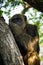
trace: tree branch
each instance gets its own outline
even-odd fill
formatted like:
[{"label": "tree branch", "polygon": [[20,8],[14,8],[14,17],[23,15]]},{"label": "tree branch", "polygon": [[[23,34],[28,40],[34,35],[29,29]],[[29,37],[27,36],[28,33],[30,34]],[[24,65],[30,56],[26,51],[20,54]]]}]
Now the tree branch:
[{"label": "tree branch", "polygon": [[42,12],[43,12],[43,0],[23,0],[32,6],[33,7]]}]

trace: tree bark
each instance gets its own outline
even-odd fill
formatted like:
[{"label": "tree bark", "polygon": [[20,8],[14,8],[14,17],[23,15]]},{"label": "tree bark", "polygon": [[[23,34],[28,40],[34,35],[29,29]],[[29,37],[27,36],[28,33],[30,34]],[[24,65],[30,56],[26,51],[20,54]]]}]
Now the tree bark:
[{"label": "tree bark", "polygon": [[25,1],[33,7],[42,12],[43,12],[43,0],[23,0]]},{"label": "tree bark", "polygon": [[[1,60],[3,59],[4,65],[24,65],[23,59],[20,53],[19,49],[8,26],[5,22],[3,18],[0,17],[0,54],[1,55],[0,58],[2,58],[2,59],[0,59]],[[2,61],[1,62],[2,62]]]}]

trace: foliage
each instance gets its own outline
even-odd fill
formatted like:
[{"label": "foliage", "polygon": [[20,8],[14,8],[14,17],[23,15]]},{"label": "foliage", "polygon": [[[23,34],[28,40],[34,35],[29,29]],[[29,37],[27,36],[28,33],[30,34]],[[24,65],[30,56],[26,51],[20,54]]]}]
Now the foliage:
[{"label": "foliage", "polygon": [[35,25],[36,25],[39,33],[39,44],[40,42],[42,46],[43,40],[43,13],[39,12],[35,9],[33,8],[32,8],[28,9],[28,10],[25,14],[27,17],[28,23]]},{"label": "foliage", "polygon": [[[16,0],[2,0],[0,1],[0,10],[3,11],[2,13],[0,13],[0,17],[2,15],[3,12],[6,14],[8,14],[9,15],[10,13],[9,13],[11,10],[12,7],[15,8],[16,5],[19,5],[21,3],[23,4],[22,2],[22,0],[18,0],[17,2]],[[2,10],[2,8],[6,9],[5,11]],[[9,9],[8,8],[9,8]],[[7,9],[8,9],[8,10]],[[7,10],[7,11],[6,10]]]},{"label": "foliage", "polygon": [[[40,39],[39,43],[42,43],[43,41],[43,13],[39,12],[35,9],[33,8],[31,8],[27,9],[29,8],[25,9],[25,10],[21,12],[26,12],[24,13],[27,17],[28,23],[33,22],[31,23],[37,25],[40,38],[39,36],[39,40]],[[1,17],[2,13],[6,14],[9,18],[10,17],[10,13],[12,9],[13,9],[18,5],[21,3],[23,6],[23,8],[25,3],[21,1],[23,0],[0,0],[0,15]],[[42,3],[42,0],[41,1]]]},{"label": "foliage", "polygon": [[43,57],[40,57],[40,60],[43,61]]},{"label": "foliage", "polygon": [[0,17],[2,15],[3,11],[1,9],[0,12]]}]

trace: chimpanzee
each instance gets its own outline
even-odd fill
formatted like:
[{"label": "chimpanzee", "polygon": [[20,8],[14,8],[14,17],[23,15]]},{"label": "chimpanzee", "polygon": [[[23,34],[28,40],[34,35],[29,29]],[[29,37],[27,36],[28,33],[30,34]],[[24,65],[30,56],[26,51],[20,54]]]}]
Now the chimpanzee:
[{"label": "chimpanzee", "polygon": [[[38,55],[39,53],[39,42],[38,44],[39,40],[39,35],[37,30],[37,26],[36,25],[28,24],[27,23],[27,19],[25,15],[21,14],[17,14],[13,16],[9,21],[9,26],[13,34],[19,48],[24,60],[26,59],[24,57],[31,52],[35,51],[35,53],[36,51]],[[27,63],[27,65],[28,65],[28,64]]]},{"label": "chimpanzee", "polygon": [[38,32],[37,27],[36,25],[28,24],[27,23],[26,29],[26,33],[32,36],[33,39],[37,39],[38,40],[36,46],[35,45],[37,53],[39,54],[39,49],[40,51],[39,44],[39,36]]},{"label": "chimpanzee", "polygon": [[25,65],[40,65],[40,59],[37,53],[38,52],[33,51],[28,53],[27,54],[24,58],[24,61]]}]

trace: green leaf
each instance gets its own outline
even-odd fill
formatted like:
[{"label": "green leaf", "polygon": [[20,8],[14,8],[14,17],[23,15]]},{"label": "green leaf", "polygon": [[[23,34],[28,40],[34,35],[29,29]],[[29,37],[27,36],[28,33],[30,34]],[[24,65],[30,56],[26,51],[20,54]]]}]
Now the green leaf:
[{"label": "green leaf", "polygon": [[3,3],[3,0],[0,0],[0,3]]},{"label": "green leaf", "polygon": [[0,17],[2,15],[3,11],[1,9],[0,12]]},{"label": "green leaf", "polygon": [[40,2],[43,2],[43,0],[40,0]]},{"label": "green leaf", "polygon": [[8,0],[8,2],[11,2],[13,0]]},{"label": "green leaf", "polygon": [[43,39],[39,42],[42,43],[43,43]]}]

